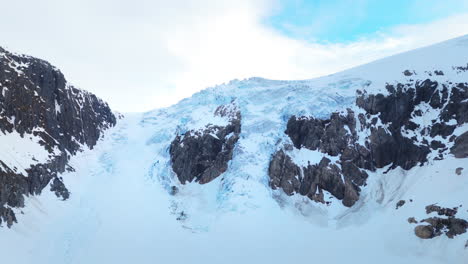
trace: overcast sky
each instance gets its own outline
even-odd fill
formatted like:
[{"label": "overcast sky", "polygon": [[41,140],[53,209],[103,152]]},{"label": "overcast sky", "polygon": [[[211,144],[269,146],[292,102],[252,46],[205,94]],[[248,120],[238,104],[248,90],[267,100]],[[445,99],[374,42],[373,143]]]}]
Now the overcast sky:
[{"label": "overcast sky", "polygon": [[46,59],[62,70],[68,80],[78,87],[91,91],[108,102],[113,109],[123,112],[144,111],[170,105],[204,88],[232,80],[258,76],[274,79],[307,79],[335,72],[393,54],[463,35],[468,34],[468,0],[425,1],[415,0],[378,1],[374,0],[290,0],[163,0],[1,0],[0,45],[10,50]]}]

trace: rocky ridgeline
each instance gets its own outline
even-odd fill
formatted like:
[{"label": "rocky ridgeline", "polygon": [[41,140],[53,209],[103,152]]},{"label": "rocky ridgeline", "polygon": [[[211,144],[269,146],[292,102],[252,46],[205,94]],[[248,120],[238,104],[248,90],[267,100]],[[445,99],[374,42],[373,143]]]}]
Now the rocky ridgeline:
[{"label": "rocky ridgeline", "polygon": [[233,149],[239,138],[241,130],[241,114],[234,104],[219,106],[213,115],[228,119],[228,124],[225,126],[214,125],[208,124],[204,129],[198,130],[191,130],[181,135],[177,135],[171,144],[169,150],[171,158],[171,162],[173,170],[182,184],[189,182],[195,181],[201,184],[208,183],[226,171],[228,167],[228,162],[232,159]]},{"label": "rocky ridgeline", "polygon": [[[308,197],[313,200],[325,203],[324,191],[328,192],[338,199],[346,206],[350,207],[358,200],[361,188],[365,185],[368,175],[366,171],[372,171],[389,166],[389,169],[400,167],[406,170],[425,163],[429,158],[440,159],[447,155],[451,154],[458,158],[468,158],[468,132],[458,135],[454,134],[456,128],[468,122],[468,83],[439,83],[433,80],[427,79],[423,81],[414,81],[404,84],[387,85],[388,94],[374,94],[363,91],[357,91],[356,106],[344,112],[332,113],[329,119],[319,119],[307,116],[298,117],[294,116],[289,119],[285,132],[294,146],[285,145],[273,155],[269,167],[270,186],[274,189],[282,189],[288,196],[297,193]],[[304,148],[327,155],[319,163],[302,166],[295,164],[289,153],[294,149]],[[423,120],[436,115],[429,124]]]},{"label": "rocky ridgeline", "polygon": [[0,223],[5,222],[9,226],[16,222],[16,218],[12,208],[20,208],[24,206],[24,196],[40,194],[45,187],[50,184],[51,189],[59,198],[68,199],[69,193],[58,174],[73,168],[67,166],[68,159],[86,146],[92,149],[104,130],[116,125],[116,119],[108,105],[94,95],[69,85],[60,71],[45,61],[27,56],[14,54],[0,48],[0,130],[3,134],[18,133],[23,138],[33,136],[40,139],[39,144],[49,152],[49,161],[23,168],[26,173],[20,172],[19,168],[9,166],[0,159]]}]

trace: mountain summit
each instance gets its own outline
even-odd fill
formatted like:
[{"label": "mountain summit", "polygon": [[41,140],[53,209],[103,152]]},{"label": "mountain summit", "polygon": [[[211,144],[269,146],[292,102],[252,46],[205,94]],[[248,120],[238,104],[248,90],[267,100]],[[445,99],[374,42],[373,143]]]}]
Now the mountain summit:
[{"label": "mountain summit", "polygon": [[[339,73],[312,80],[284,81],[255,78],[236,80],[204,90],[170,107],[139,114],[128,114],[117,119],[104,102],[92,95],[68,85],[59,71],[43,61],[2,51],[0,59],[2,147],[0,178],[0,198],[4,229],[0,229],[0,247],[10,249],[1,256],[14,263],[188,263],[296,263],[314,260],[329,263],[465,263],[468,259],[468,195],[468,35],[435,45],[396,55]],[[48,171],[44,164],[59,164]],[[37,186],[34,179],[46,179]],[[46,187],[52,191],[39,194]]]}]

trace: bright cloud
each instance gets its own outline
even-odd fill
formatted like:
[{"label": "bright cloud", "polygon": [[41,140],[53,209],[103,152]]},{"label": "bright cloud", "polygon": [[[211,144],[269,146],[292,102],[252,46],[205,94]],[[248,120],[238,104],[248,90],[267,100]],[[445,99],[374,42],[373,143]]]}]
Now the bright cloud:
[{"label": "bright cloud", "polygon": [[468,33],[468,14],[462,14],[424,24],[395,27],[385,32],[379,32],[353,42],[321,44],[309,42],[287,36],[264,22],[277,6],[274,0],[249,1],[245,0],[232,1],[226,0],[196,0],[154,1],[146,0],[62,1],[56,0],[28,1],[10,1],[2,5],[8,12],[2,14],[1,32],[3,45],[12,50],[31,54],[48,60],[63,70],[67,78],[78,86],[91,91],[109,102],[112,107],[120,111],[142,111],[171,104],[201,89],[236,78],[240,79],[255,76],[276,79],[305,79],[335,72],[393,54],[463,35]]}]

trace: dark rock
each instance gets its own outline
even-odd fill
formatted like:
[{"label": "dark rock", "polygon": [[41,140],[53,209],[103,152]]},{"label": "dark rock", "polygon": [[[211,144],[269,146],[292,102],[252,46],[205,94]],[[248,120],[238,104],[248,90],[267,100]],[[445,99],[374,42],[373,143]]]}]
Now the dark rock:
[{"label": "dark rock", "polygon": [[421,221],[422,222],[429,223],[431,228],[432,228],[433,236],[439,236],[445,233],[446,237],[452,238],[457,235],[465,233],[468,227],[468,221],[462,219],[451,217],[447,218],[434,217],[428,218]]},{"label": "dark rock", "polygon": [[448,208],[444,208],[433,204],[434,205],[430,205],[426,206],[426,213],[429,214],[433,212],[436,212],[437,214],[442,216],[442,215],[450,217],[452,217],[456,215],[458,211],[458,208],[456,207],[452,209]]},{"label": "dark rock", "polygon": [[445,145],[441,142],[436,140],[432,140],[434,141],[431,141],[430,147],[435,150],[442,148],[445,148]]},{"label": "dark rock", "polygon": [[171,186],[170,193],[170,195],[174,196],[174,195],[178,194],[179,190],[177,186]]},{"label": "dark rock", "polygon": [[107,104],[92,94],[69,85],[60,71],[45,61],[27,56],[12,54],[0,48],[0,131],[6,134],[15,131],[22,137],[32,134],[41,139],[39,143],[49,152],[50,161],[44,164],[38,164],[25,169],[27,175],[20,174],[13,168],[9,168],[1,160],[0,179],[0,218],[10,224],[16,221],[13,211],[6,206],[17,208],[24,207],[24,195],[38,195],[54,179],[50,188],[59,196],[66,200],[69,196],[69,192],[58,177],[58,174],[64,172],[68,167],[68,160],[84,146],[92,148],[101,136],[104,130],[115,125],[116,121],[115,117]]},{"label": "dark rock", "polygon": [[241,130],[241,118],[239,110],[228,112],[229,106],[221,106],[216,110],[215,115],[225,116],[231,120],[227,126],[214,126],[210,125],[201,131],[189,131],[182,135],[177,135],[170,146],[171,165],[179,180],[183,184],[194,180],[201,184],[208,183],[226,171],[228,167],[228,163],[232,158],[233,150],[236,143],[238,141]]},{"label": "dark rock", "polygon": [[451,153],[457,158],[464,158],[468,157],[468,132],[466,132],[464,133],[455,139],[455,141],[454,145],[450,150]]},{"label": "dark rock", "polygon": [[9,228],[15,223],[17,223],[17,220],[15,215],[12,209],[8,207],[0,207],[0,225],[2,224],[2,220],[4,223],[5,221],[8,228]]},{"label": "dark rock", "polygon": [[291,158],[287,155],[281,150],[276,153],[272,159],[271,159],[268,171],[270,176],[270,186],[274,189],[281,188],[286,194],[291,195],[297,192],[303,195],[307,195],[310,191],[313,179],[310,174],[306,179],[302,177],[303,173],[301,168],[292,162]]},{"label": "dark rock", "polygon": [[181,211],[176,219],[178,221],[185,221],[188,217],[188,215],[183,211]]},{"label": "dark rock", "polygon": [[398,203],[397,201],[396,208],[397,209],[403,206],[406,202],[405,200],[400,200]]},{"label": "dark rock", "polygon": [[429,239],[434,237],[434,230],[432,226],[428,225],[419,225],[415,227],[414,231],[416,236],[423,239]]},{"label": "dark rock", "polygon": [[307,148],[312,150],[316,150],[320,146],[322,135],[323,137],[325,125],[327,121],[315,119],[301,118],[297,118],[294,116],[289,119],[287,124],[287,128],[285,132],[291,139],[295,147],[300,149],[303,146]]},{"label": "dark rock", "polygon": [[63,182],[57,177],[52,181],[51,187],[51,191],[55,193],[57,197],[62,197],[63,200],[65,200],[69,198],[70,194],[68,190],[65,186]]},{"label": "dark rock", "polygon": [[406,76],[411,76],[414,74],[414,70],[413,72],[409,70],[406,70],[402,73]]},{"label": "dark rock", "polygon": [[465,68],[465,66],[461,66],[453,67],[453,69],[455,69],[461,72],[464,71],[468,71],[468,62]]},{"label": "dark rock", "polygon": [[408,218],[408,223],[412,224],[413,222],[415,224],[419,222],[413,217],[409,217],[411,218]]},{"label": "dark rock", "polygon": [[457,175],[461,175],[463,170],[464,169],[460,167],[458,168],[457,168],[455,172],[456,172]]},{"label": "dark rock", "polygon": [[[399,83],[385,86],[389,94],[369,94],[365,91],[357,90],[356,105],[365,111],[357,116],[350,110],[345,113],[332,113],[328,119],[318,119],[313,117],[299,116],[293,116],[288,120],[285,132],[291,140],[295,148],[306,148],[339,157],[340,168],[334,174],[343,176],[346,182],[332,181],[336,186],[319,187],[311,182],[317,180],[315,175],[321,173],[318,164],[313,164],[307,168],[297,168],[284,152],[278,152],[273,155],[269,171],[271,185],[277,188],[287,188],[286,193],[291,194],[297,191],[298,185],[300,194],[309,196],[313,200],[322,200],[321,190],[335,190],[338,199],[344,199],[346,193],[349,201],[353,201],[359,197],[360,186],[365,186],[368,175],[366,170],[375,171],[376,168],[382,168],[390,165],[389,170],[399,167],[408,170],[418,165],[422,165],[427,162],[428,154],[433,150],[438,150],[439,154],[433,159],[442,160],[448,148],[441,140],[429,140],[435,137],[449,138],[454,144],[450,151],[457,157],[468,157],[468,132],[458,137],[452,134],[456,128],[468,121],[468,84],[462,83],[439,84],[436,80],[427,79],[422,81],[411,80],[406,84]],[[440,112],[440,120],[433,119],[431,124],[422,126],[413,122],[412,118],[426,114],[421,110],[428,106],[417,107],[422,104],[426,104]],[[357,129],[367,131],[368,136],[364,140],[364,146],[358,144],[358,136]],[[415,73],[407,70],[404,75],[410,76]],[[415,133],[421,135],[410,137],[406,136]],[[286,178],[285,183],[279,184],[280,180]],[[458,122],[453,124],[453,118]],[[309,187],[315,191],[310,192]],[[444,74],[440,72],[435,74]]]},{"label": "dark rock", "polygon": [[270,178],[270,186],[274,189],[281,188],[286,194],[290,195],[297,193],[308,197],[312,200],[323,203],[327,203],[322,195],[324,190],[330,192],[333,196],[342,201],[343,205],[350,207],[359,199],[359,187],[352,181],[351,177],[344,174],[344,183],[342,177],[342,173],[339,167],[328,159],[324,158],[317,165],[310,165],[305,168],[300,167],[292,162],[291,158],[281,149],[271,159],[268,171]]},{"label": "dark rock", "polygon": [[434,72],[436,75],[443,76],[444,75],[443,71],[439,70],[435,70]]}]

